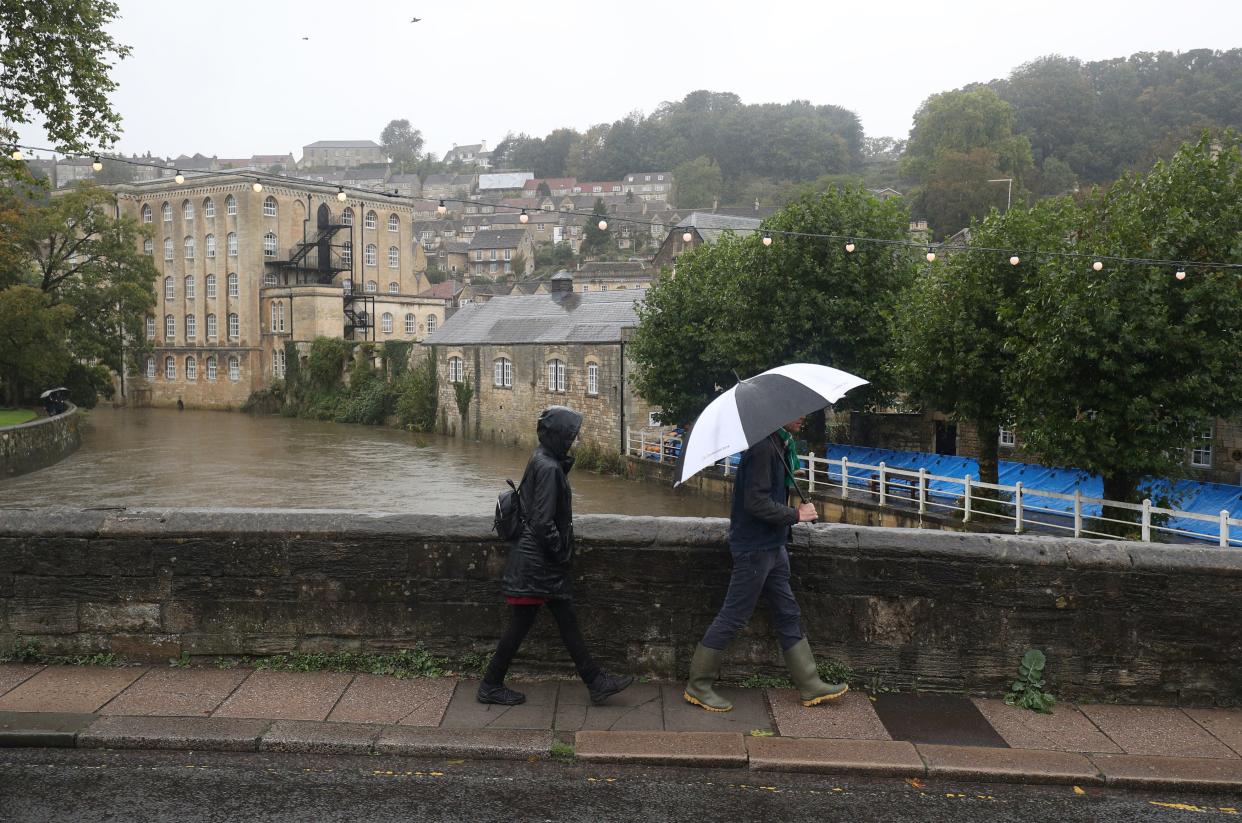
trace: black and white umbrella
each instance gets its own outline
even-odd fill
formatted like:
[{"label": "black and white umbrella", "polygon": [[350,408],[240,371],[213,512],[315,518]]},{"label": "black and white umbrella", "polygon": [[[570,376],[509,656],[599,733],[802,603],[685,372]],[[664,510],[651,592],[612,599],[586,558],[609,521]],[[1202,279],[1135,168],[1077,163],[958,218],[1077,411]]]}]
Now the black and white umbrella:
[{"label": "black and white umbrella", "polygon": [[683,483],[699,471],[730,455],[746,450],[789,422],[821,409],[837,401],[849,391],[870,381],[834,368],[810,363],[795,363],[774,368],[738,383],[711,402],[695,422],[685,440],[677,468],[675,486]]},{"label": "black and white umbrella", "polygon": [[64,387],[59,387],[51,389],[45,391],[40,395],[40,399],[45,399],[49,396],[55,393],[60,392],[66,392],[69,390]]}]

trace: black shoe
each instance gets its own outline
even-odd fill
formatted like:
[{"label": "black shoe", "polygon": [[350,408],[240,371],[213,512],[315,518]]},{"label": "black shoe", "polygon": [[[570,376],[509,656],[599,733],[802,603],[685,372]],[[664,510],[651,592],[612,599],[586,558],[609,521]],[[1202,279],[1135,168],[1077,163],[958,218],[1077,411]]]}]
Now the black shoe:
[{"label": "black shoe", "polygon": [[600,704],[610,697],[628,688],[634,681],[634,677],[630,675],[619,676],[601,672],[588,686],[591,699],[594,704]]},{"label": "black shoe", "polygon": [[526,702],[526,697],[523,693],[510,689],[503,685],[492,685],[482,681],[479,687],[477,694],[478,703],[514,706]]}]

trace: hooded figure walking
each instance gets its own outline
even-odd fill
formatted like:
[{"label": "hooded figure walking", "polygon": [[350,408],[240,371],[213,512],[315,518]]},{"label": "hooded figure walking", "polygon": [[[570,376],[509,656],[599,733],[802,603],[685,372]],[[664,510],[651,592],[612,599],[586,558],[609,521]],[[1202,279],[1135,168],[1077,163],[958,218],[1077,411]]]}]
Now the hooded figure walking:
[{"label": "hooded figure walking", "polygon": [[574,550],[571,489],[567,477],[575,459],[568,454],[582,424],[582,414],[564,406],[551,406],[538,417],[537,432],[539,442],[527,464],[519,490],[524,523],[519,539],[511,545],[502,580],[502,589],[510,608],[509,624],[484,675],[476,697],[481,704],[516,705],[525,702],[525,695],[503,685],[509,666],[538,615],[540,607],[546,605],[556,621],[564,643],[594,703],[600,703],[631,685],[634,677],[611,675],[600,668],[591,657],[579,628],[573,604],[571,575]]},{"label": "hooded figure walking", "polygon": [[800,431],[802,418],[790,422],[743,452],[736,474],[731,503],[729,540],[733,569],[724,603],[693,654],[684,700],[712,712],[728,712],[734,706],[713,689],[727,645],[748,622],[762,593],[770,606],[786,664],[803,706],[811,706],[842,696],[848,689],[848,684],[825,684],[819,676],[812,651],[801,631],[799,606],[792,592],[787,544],[793,523],[816,521],[817,513],[812,504],[804,502],[797,508],[787,505],[789,489],[793,487],[798,458],[791,433]]}]

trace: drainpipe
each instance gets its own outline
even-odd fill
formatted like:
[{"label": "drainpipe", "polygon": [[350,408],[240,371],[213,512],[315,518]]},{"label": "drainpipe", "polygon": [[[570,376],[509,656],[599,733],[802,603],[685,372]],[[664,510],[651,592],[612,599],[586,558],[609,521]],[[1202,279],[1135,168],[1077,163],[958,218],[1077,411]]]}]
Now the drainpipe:
[{"label": "drainpipe", "polygon": [[620,389],[619,393],[620,447],[621,454],[626,454],[626,428],[625,405],[625,382],[626,378],[625,369],[625,342],[623,337],[619,342],[620,352]]}]

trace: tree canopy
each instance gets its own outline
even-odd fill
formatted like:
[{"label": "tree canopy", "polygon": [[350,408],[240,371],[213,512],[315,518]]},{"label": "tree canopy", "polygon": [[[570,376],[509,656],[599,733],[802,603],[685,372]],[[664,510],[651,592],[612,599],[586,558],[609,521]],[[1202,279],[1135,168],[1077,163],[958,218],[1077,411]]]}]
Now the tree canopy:
[{"label": "tree canopy", "polygon": [[403,172],[413,171],[419,162],[424,141],[420,130],[413,129],[409,121],[405,119],[397,119],[389,122],[381,132],[381,145],[395,167]]}]

